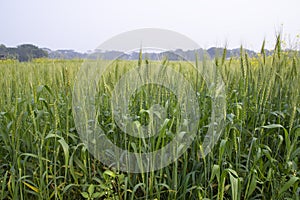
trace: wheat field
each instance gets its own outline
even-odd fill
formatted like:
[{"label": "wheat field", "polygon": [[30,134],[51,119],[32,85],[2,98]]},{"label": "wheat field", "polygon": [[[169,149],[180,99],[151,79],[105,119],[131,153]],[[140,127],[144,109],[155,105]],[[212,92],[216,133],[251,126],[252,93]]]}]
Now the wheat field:
[{"label": "wheat field", "polygon": [[[282,50],[279,38],[272,56],[266,56],[263,49],[257,57],[249,58],[245,52],[239,57],[225,59],[226,50],[219,58],[215,58],[214,62],[224,81],[226,93],[226,119],[223,133],[214,148],[205,157],[201,156],[201,145],[210,115],[210,101],[207,97],[207,89],[202,79],[195,79],[195,73],[185,66],[185,62],[163,60],[162,64],[175,68],[192,82],[201,106],[208,105],[207,109],[200,109],[201,119],[197,136],[185,153],[173,163],[159,170],[137,174],[121,172],[104,165],[90,154],[87,148],[78,135],[74,121],[72,106],[72,92],[77,73],[83,62],[82,60],[62,60],[40,59],[22,63],[14,60],[0,60],[0,199],[153,199],[278,199],[299,199],[300,193],[300,63],[299,52]],[[152,86],[142,88],[132,101],[131,112],[138,116],[141,123],[147,123],[147,116],[143,115],[152,102],[144,102],[145,94],[157,94],[162,103],[169,102],[168,121],[165,132],[153,141],[156,145],[145,144],[133,138],[128,139],[126,148],[134,150],[134,143],[139,150],[160,148],[173,138],[169,135],[176,127],[176,117],[172,110],[177,107],[176,98],[163,89],[158,89]],[[127,61],[117,60],[103,81],[99,85],[99,93],[106,98],[101,103],[101,110],[109,110],[99,114],[103,127],[111,140],[122,143],[124,137],[114,122],[114,115],[110,112],[111,90],[124,72],[141,62],[148,63],[152,61]]]}]

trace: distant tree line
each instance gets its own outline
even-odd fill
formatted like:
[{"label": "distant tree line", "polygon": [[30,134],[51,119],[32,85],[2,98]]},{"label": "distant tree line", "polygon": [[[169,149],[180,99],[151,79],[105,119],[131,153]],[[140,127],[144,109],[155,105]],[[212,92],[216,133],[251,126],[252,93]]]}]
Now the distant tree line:
[{"label": "distant tree line", "polygon": [[[42,57],[53,59],[96,59],[101,58],[105,60],[112,60],[117,58],[127,60],[139,60],[139,52],[135,52],[127,53],[120,51],[111,50],[109,51],[101,51],[97,50],[93,52],[87,53],[83,53],[77,52],[73,50],[57,50],[53,51],[47,48],[38,48],[37,46],[30,44],[23,44],[16,47],[7,47],[0,44],[0,59],[15,59],[21,61],[19,62],[30,61],[36,58],[44,58]],[[201,48],[194,50],[186,50],[178,49],[173,51],[157,52],[149,52],[143,53],[142,59],[147,58],[151,60],[157,60],[163,57],[168,57],[169,60],[182,60],[182,58],[186,59],[190,61],[195,61],[195,54],[196,52],[200,59],[202,58],[205,52],[212,58],[223,56],[225,52],[225,58],[228,59],[232,57],[239,57],[241,53],[241,48],[229,49],[220,48],[212,47],[206,50]],[[243,53],[244,51],[250,57],[255,57],[258,55],[255,51],[247,49],[243,49]],[[272,55],[275,51],[265,49],[264,52],[266,56]],[[290,52],[292,50],[284,50]]]},{"label": "distant tree line", "polygon": [[7,47],[4,45],[0,44],[0,59],[16,59],[20,61],[21,62],[29,61],[33,59],[38,58],[48,57],[48,53],[42,49],[41,49],[34,45],[30,44],[23,44],[16,47],[10,48],[12,47]]}]

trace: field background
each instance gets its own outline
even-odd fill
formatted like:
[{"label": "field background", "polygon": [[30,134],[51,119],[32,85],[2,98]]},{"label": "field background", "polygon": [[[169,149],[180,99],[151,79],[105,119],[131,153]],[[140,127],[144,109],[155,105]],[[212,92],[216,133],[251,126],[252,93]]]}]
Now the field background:
[{"label": "field background", "polygon": [[[199,128],[199,135],[185,154],[172,164],[158,171],[140,174],[121,173],[104,166],[89,153],[76,132],[72,112],[72,89],[76,74],[82,64],[83,60],[60,60],[40,59],[22,63],[12,60],[0,60],[0,199],[194,199],[299,199],[300,189],[300,139],[300,88],[300,58],[298,52],[282,51],[279,39],[272,56],[266,56],[263,50],[257,57],[251,58],[244,54],[237,58],[228,59],[221,55],[214,60],[226,84],[227,104],[226,127],[219,141],[212,151],[205,158],[201,158],[201,133],[205,132],[205,128]],[[114,77],[120,76],[122,71],[114,69],[108,76],[109,83],[104,84],[101,93],[110,95],[110,85],[114,85]],[[137,65],[137,61],[119,61],[116,67],[123,70]],[[205,110],[200,114],[204,117],[203,127],[211,114]],[[200,102],[205,94],[205,87],[198,87]],[[179,65],[179,69],[185,70],[184,64],[166,62],[172,65]],[[112,116],[107,116],[108,123],[112,121]],[[185,71],[187,77],[194,76]],[[115,129],[115,137],[120,137]]]}]

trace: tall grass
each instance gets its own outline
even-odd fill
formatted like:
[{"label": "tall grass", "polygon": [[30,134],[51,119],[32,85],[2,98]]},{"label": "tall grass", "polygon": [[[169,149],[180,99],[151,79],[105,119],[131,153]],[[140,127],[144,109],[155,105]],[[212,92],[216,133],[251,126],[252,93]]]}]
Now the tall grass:
[{"label": "tall grass", "polygon": [[[174,68],[185,76],[197,90],[199,104],[201,114],[198,135],[186,153],[169,166],[153,172],[138,174],[122,173],[103,165],[91,155],[80,139],[76,130],[72,113],[72,86],[82,61],[38,60],[28,63],[20,63],[16,61],[0,61],[0,199],[7,199],[206,199],[299,199],[300,187],[300,139],[300,99],[299,95],[300,77],[300,61],[298,52],[284,52],[280,47],[280,36],[272,56],[266,56],[263,47],[260,56],[250,59],[241,47],[241,57],[226,60],[224,55],[216,60],[216,64],[226,85],[227,101],[226,127],[219,141],[207,156],[203,157],[202,141],[210,118],[210,100],[207,96],[208,91],[204,81],[183,62],[173,62],[165,60],[163,64]],[[103,129],[107,131],[111,140],[118,141],[131,151],[140,142],[121,134],[119,128],[113,124],[114,120],[110,107],[111,92],[115,84],[124,73],[136,65],[137,61],[116,61],[101,83],[99,89],[101,96],[101,110],[108,112],[99,113],[99,119],[104,120]],[[148,122],[145,113],[153,101],[146,101],[147,95],[152,94],[165,102],[171,98],[168,122],[159,146],[156,141],[148,144],[148,148],[159,148],[171,139],[172,127],[176,122],[172,108],[176,107],[176,98],[163,89],[151,85],[143,87],[133,98],[132,112],[138,116],[141,124]],[[120,142],[125,139],[129,141],[125,144]]]}]

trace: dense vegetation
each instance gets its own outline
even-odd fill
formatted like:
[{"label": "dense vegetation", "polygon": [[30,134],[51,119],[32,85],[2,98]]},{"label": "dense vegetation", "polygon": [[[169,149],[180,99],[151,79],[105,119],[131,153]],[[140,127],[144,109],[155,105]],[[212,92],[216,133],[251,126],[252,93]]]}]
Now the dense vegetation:
[{"label": "dense vegetation", "polygon": [[16,47],[17,48],[12,48],[4,46],[5,45],[0,45],[0,60],[3,59],[16,59],[20,61],[21,62],[27,61],[31,61],[33,59],[39,58],[48,57],[48,53],[34,45],[30,44],[23,44]]},{"label": "dense vegetation", "polygon": [[[123,59],[130,60],[134,60],[139,59],[139,52],[134,52],[131,54],[126,54],[125,52],[119,51],[110,50],[106,51],[98,51],[87,53],[81,53],[70,49],[66,50],[52,50],[48,48],[38,48],[37,46],[30,44],[23,44],[16,47],[7,47],[0,43],[0,60],[7,59],[15,59],[21,62],[27,61],[31,61],[32,59],[46,57],[53,59],[76,59],[97,58],[100,54],[103,59],[107,60],[111,60],[121,55]],[[143,54],[143,58],[147,58],[151,60],[159,60],[162,56],[167,56],[169,60],[180,60],[180,57],[178,57],[178,54],[185,57],[187,60],[195,61],[195,54],[195,50],[186,50],[178,49],[174,51],[170,51],[162,52],[158,53],[150,52]],[[212,59],[213,58],[220,56],[224,50],[224,48],[211,47],[206,51]],[[239,57],[240,53],[240,48],[234,49],[226,49],[226,58],[235,57]],[[251,50],[245,49],[244,50],[248,55],[249,57],[253,57],[257,56],[257,53]],[[196,51],[199,56],[203,55],[204,49],[200,48],[196,50]],[[272,54],[272,51],[265,49],[265,54],[269,56]]]},{"label": "dense vegetation", "polygon": [[[237,59],[226,60],[225,56],[214,59],[226,85],[227,101],[226,127],[218,143],[206,157],[201,157],[201,133],[206,131],[205,127],[210,115],[210,111],[202,108],[201,113],[203,126],[199,127],[199,134],[185,154],[172,164],[158,171],[139,174],[131,174],[116,171],[103,165],[90,154],[76,132],[72,111],[72,88],[76,73],[82,64],[81,60],[36,60],[25,63],[9,60],[0,61],[0,141],[0,199],[156,199],[288,199],[299,199],[300,189],[300,90],[300,57],[294,52],[282,52],[279,38],[272,56],[266,56],[264,50],[256,57],[251,59],[244,53]],[[136,65],[136,61],[117,61],[108,75],[107,82],[100,91],[107,96],[109,101],[111,87],[124,70]],[[169,62],[165,60],[163,64],[172,66],[184,71],[187,77],[194,75],[186,71],[184,62]],[[199,94],[199,103],[205,99],[206,87],[196,87]],[[113,116],[101,113],[106,116],[107,122],[104,126],[113,122]],[[121,137],[119,131],[114,129],[114,137]],[[141,107],[136,106],[134,111],[139,115]],[[109,104],[101,104],[106,107],[109,111]]]}]

